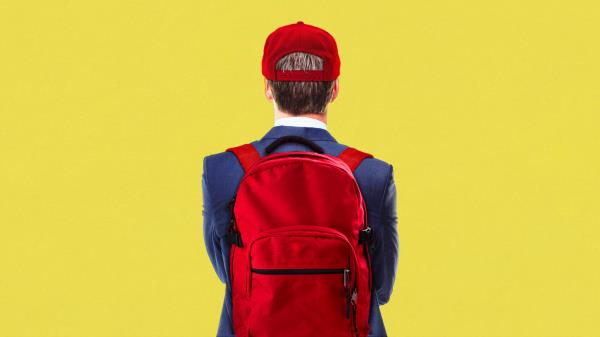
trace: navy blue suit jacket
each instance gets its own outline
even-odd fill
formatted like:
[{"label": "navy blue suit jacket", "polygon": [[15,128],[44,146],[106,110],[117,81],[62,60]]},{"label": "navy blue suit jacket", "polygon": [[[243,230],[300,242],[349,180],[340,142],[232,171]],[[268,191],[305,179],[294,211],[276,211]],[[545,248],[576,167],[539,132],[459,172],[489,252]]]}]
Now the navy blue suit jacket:
[{"label": "navy blue suit jacket", "polygon": [[[355,171],[355,177],[359,185],[367,207],[369,224],[373,230],[374,236],[371,249],[373,284],[370,311],[370,336],[387,336],[379,307],[389,301],[392,292],[398,261],[399,243],[397,230],[396,193],[393,175],[393,166],[377,158],[366,158]],[[232,312],[232,304],[229,280],[229,256],[230,246],[224,237],[231,217],[226,204],[233,198],[244,172],[237,159],[231,152],[222,152],[204,157],[202,182],[203,198],[203,225],[205,245],[211,262],[221,281],[226,284],[226,289],[217,336],[233,337]],[[347,146],[339,143],[327,130],[309,127],[275,126],[262,139],[252,142],[262,157],[267,145],[277,138],[287,135],[298,135],[313,141],[322,147],[327,154],[338,156]],[[274,152],[295,151],[310,151],[305,145],[288,143],[277,148]]]}]

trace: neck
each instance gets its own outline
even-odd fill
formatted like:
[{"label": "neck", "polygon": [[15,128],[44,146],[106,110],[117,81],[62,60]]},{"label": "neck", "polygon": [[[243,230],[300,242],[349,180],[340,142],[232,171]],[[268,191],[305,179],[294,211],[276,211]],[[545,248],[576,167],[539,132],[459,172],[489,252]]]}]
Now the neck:
[{"label": "neck", "polygon": [[299,115],[294,115],[289,113],[276,110],[274,116],[276,121],[277,119],[288,117],[306,117],[316,119],[326,124],[327,124],[327,114],[310,113]]}]

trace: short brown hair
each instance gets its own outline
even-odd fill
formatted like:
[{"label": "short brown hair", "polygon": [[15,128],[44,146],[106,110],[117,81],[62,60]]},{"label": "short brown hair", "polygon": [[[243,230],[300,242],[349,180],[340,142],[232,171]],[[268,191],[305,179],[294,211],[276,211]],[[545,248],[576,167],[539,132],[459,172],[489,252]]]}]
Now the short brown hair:
[{"label": "short brown hair", "polygon": [[[310,113],[316,113],[325,114],[327,111],[327,106],[332,96],[333,87],[334,81],[279,81],[267,80],[272,89],[274,99],[281,111],[287,112],[293,115],[300,115]],[[277,61],[276,70],[322,70],[323,62],[319,56],[301,52],[295,52],[286,55]]]}]

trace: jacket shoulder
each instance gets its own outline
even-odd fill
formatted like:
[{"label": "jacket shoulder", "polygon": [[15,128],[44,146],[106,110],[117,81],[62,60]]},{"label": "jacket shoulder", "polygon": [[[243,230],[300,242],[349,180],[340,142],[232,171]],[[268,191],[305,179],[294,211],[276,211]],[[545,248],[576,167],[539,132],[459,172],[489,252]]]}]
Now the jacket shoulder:
[{"label": "jacket shoulder", "polygon": [[207,155],[203,158],[203,166],[205,171],[209,171],[211,174],[214,173],[219,172],[223,169],[229,170],[238,164],[239,165],[237,159],[233,153],[225,151],[221,152]]},{"label": "jacket shoulder", "polygon": [[371,158],[365,158],[356,169],[354,173],[368,208],[371,210],[377,210],[382,202],[382,199],[388,187],[393,179],[393,165],[384,160],[374,156]]},{"label": "jacket shoulder", "polygon": [[228,195],[235,191],[237,183],[243,175],[243,170],[239,162],[233,153],[225,151],[207,155],[203,158],[203,175],[211,191],[217,194],[221,194],[222,193]]},{"label": "jacket shoulder", "polygon": [[224,151],[223,152],[215,153],[207,155],[203,158],[203,162],[205,167],[212,167],[219,166],[225,164],[230,164],[236,161],[236,159],[232,152]]},{"label": "jacket shoulder", "polygon": [[[382,159],[377,157],[377,155],[359,148],[354,148],[357,150],[372,154],[374,156],[369,158],[365,158],[356,169],[356,174],[364,175],[365,173],[373,175],[373,179],[381,178],[381,176],[388,176],[392,169],[392,165]],[[340,154],[344,149],[348,147],[347,145],[343,145],[343,146],[339,151]]]},{"label": "jacket shoulder", "polygon": [[381,159],[373,157],[373,158],[365,158],[357,168],[355,172],[357,178],[361,178],[363,180],[375,185],[383,186],[387,184],[390,177],[393,173],[393,165]]},{"label": "jacket shoulder", "polygon": [[370,167],[371,171],[372,170],[387,172],[391,169],[392,169],[392,164],[389,163],[379,158],[374,157],[372,158],[368,158],[364,159],[360,166],[363,166]]}]

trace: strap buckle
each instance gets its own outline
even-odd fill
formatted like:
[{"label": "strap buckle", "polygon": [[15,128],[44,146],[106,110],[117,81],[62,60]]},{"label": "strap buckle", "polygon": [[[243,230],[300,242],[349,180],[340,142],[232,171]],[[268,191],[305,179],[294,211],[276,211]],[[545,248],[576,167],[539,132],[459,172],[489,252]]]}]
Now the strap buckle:
[{"label": "strap buckle", "polygon": [[358,240],[359,244],[371,243],[373,240],[373,232],[370,226],[366,228],[359,231],[359,235]]},{"label": "strap buckle", "polygon": [[239,247],[243,246],[240,233],[233,227],[233,219],[231,220],[232,224],[229,228],[227,233],[226,234],[226,241],[230,244],[234,244]]},{"label": "strap buckle", "polygon": [[242,247],[241,235],[237,229],[237,225],[235,219],[234,208],[236,197],[235,195],[228,204],[228,208],[231,216],[230,223],[228,230],[226,234],[226,241],[230,244],[234,244],[238,246],[238,247]]}]

